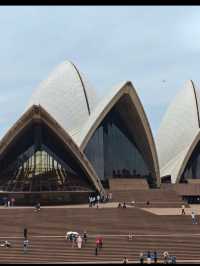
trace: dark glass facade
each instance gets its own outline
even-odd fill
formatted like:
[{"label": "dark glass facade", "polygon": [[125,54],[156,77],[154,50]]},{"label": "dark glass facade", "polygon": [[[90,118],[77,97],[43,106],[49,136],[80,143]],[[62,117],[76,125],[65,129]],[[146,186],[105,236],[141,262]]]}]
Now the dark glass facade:
[{"label": "dark glass facade", "polygon": [[[102,182],[106,184],[106,182],[110,177],[133,178],[146,177],[150,185],[152,185],[153,181],[151,174],[147,165],[143,158],[142,154],[137,145],[137,142],[134,138],[133,134],[131,134],[124,120],[120,117],[120,113],[115,106],[108,114],[104,119],[100,126],[96,130],[87,145],[84,152],[92,164],[98,175],[101,178]],[[132,121],[128,121],[128,123],[135,123]]]},{"label": "dark glass facade", "polygon": [[0,160],[0,186],[3,191],[20,191],[31,192],[54,191],[93,191],[94,187],[89,179],[76,159],[52,130],[44,123],[32,123],[24,129],[8,148]]},{"label": "dark glass facade", "polygon": [[188,179],[200,179],[200,141],[196,146],[191,156],[181,177],[180,182],[187,182]]}]

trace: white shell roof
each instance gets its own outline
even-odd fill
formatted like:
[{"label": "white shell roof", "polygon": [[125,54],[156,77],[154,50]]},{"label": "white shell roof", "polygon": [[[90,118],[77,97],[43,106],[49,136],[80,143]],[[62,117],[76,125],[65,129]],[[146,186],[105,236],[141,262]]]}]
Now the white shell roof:
[{"label": "white shell roof", "polygon": [[80,133],[73,137],[75,141],[82,151],[84,149],[95,130],[99,125],[103,119],[121,97],[125,94],[130,96],[137,110],[145,131],[147,135],[147,137],[151,152],[154,166],[155,173],[159,184],[160,180],[160,176],[156,148],[151,130],[145,112],[138,96],[135,89],[130,81],[125,81],[113,87],[99,103],[96,107],[86,123],[80,132]]},{"label": "white shell roof", "polygon": [[182,164],[189,151],[192,144],[197,135],[200,130],[199,125],[199,112],[198,103],[200,100],[200,96],[199,92],[195,87],[193,81],[187,81],[183,90],[180,91],[172,102],[167,110],[165,115],[162,121],[156,137],[156,143],[159,161],[161,177],[167,175],[171,175],[172,181],[174,183],[176,182],[181,169]]},{"label": "white shell roof", "polygon": [[[109,104],[116,96],[120,97],[120,95],[119,94],[123,87],[125,87],[126,83],[125,81],[115,86],[110,90],[108,92],[101,100],[97,105],[96,107],[87,121],[84,125],[82,129],[78,134],[74,136],[75,142],[81,147],[85,138],[93,126],[96,130],[96,126],[95,123],[101,114],[102,113],[107,113],[106,108],[106,107],[110,109],[111,109],[112,105],[110,104],[109,106]],[[123,93],[122,91],[121,94]]]},{"label": "white shell roof", "polygon": [[52,71],[47,79],[40,83],[39,87],[35,90],[27,107],[28,108],[33,105],[40,105],[56,119],[57,121],[71,136],[79,132],[83,125],[87,120],[95,105],[97,101],[97,97],[95,91],[86,79],[83,74],[80,73],[73,63],[66,61],[59,65]]}]

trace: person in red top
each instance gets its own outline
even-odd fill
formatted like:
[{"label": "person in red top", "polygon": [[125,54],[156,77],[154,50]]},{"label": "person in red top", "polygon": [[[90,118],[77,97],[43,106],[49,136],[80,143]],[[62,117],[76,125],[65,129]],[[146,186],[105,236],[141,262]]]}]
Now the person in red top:
[{"label": "person in red top", "polygon": [[99,237],[97,237],[96,240],[96,248],[99,248],[100,240],[99,242]]}]

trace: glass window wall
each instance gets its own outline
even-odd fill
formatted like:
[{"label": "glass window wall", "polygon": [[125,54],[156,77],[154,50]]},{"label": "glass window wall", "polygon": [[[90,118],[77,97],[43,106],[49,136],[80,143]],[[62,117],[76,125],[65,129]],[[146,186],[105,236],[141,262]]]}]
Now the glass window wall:
[{"label": "glass window wall", "polygon": [[133,136],[128,130],[125,123],[120,117],[120,115],[114,107],[113,110],[106,116],[101,124],[97,129],[90,140],[85,149],[85,153],[87,157],[91,162],[101,180],[105,182],[107,180],[111,177],[137,178],[142,177],[146,177],[150,184],[152,181],[151,175],[140,151]]}]

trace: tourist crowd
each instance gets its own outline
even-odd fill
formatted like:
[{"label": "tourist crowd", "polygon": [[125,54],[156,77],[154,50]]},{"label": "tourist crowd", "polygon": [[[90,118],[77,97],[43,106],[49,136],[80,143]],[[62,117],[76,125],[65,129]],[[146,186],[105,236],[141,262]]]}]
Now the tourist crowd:
[{"label": "tourist crowd", "polygon": [[144,264],[146,262],[148,264],[154,263],[155,264],[159,263],[163,261],[165,265],[166,264],[175,264],[176,262],[176,256],[170,256],[168,252],[166,251],[164,251],[162,255],[159,256],[158,252],[157,251],[153,251],[153,252],[148,251],[146,252],[141,252],[139,255],[139,260],[141,264]]},{"label": "tourist crowd", "polygon": [[101,195],[97,194],[97,195],[94,193],[90,195],[89,196],[88,200],[89,204],[89,208],[90,207],[96,206],[98,208],[100,203],[104,203],[108,202],[112,200],[112,192],[109,192],[109,193],[104,196],[105,195]]}]

